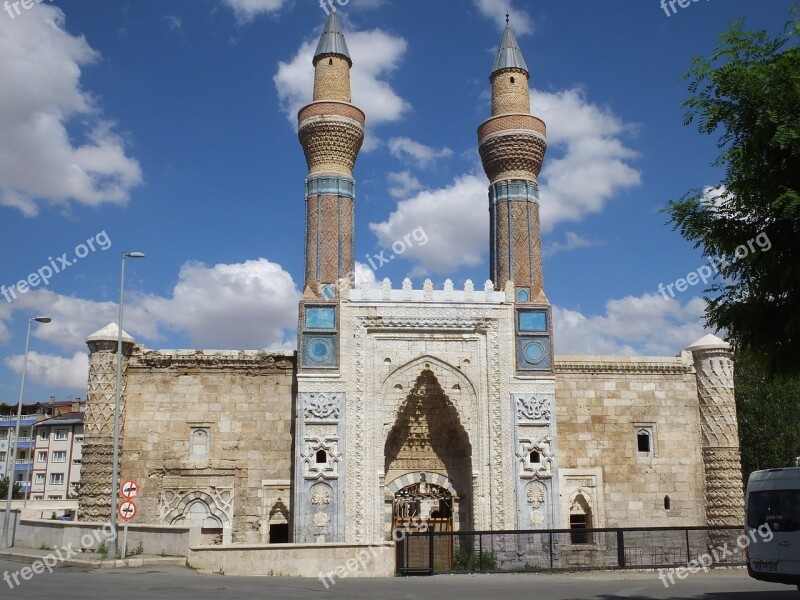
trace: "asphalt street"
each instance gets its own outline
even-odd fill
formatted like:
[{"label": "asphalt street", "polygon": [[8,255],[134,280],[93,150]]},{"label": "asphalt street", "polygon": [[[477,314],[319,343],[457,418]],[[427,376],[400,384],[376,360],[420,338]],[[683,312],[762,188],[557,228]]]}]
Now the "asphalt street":
[{"label": "asphalt street", "polygon": [[126,600],[131,599],[176,600],[234,599],[251,600],[258,598],[284,600],[316,598],[326,599],[413,600],[433,599],[437,600],[511,598],[545,600],[688,599],[711,600],[800,600],[800,593],[793,587],[762,583],[751,580],[743,570],[728,570],[697,574],[666,588],[656,573],[619,573],[611,572],[566,574],[470,575],[380,579],[342,579],[327,588],[320,580],[312,579],[276,577],[258,578],[200,574],[189,569],[174,567],[108,570],[89,570],[67,567],[33,576],[29,581],[22,581],[12,589],[4,578],[7,573],[14,583],[12,575],[28,565],[0,560],[0,598],[35,600]]}]

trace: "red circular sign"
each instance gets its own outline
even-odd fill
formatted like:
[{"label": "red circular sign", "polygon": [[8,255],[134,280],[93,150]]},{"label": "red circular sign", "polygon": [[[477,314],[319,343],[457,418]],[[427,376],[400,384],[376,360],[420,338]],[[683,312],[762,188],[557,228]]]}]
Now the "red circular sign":
[{"label": "red circular sign", "polygon": [[124,482],[120,488],[120,492],[122,497],[128,500],[135,498],[138,494],[139,489],[138,485],[135,481],[129,480]]},{"label": "red circular sign", "polygon": [[127,521],[132,519],[136,516],[137,509],[136,505],[130,501],[125,501],[120,504],[118,512],[120,518]]}]

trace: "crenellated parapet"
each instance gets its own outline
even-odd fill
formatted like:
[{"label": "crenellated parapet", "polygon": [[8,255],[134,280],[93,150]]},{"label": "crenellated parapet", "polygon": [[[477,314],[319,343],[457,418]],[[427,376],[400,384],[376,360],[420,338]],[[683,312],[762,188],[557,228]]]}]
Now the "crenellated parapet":
[{"label": "crenellated parapet", "polygon": [[481,303],[498,304],[514,302],[514,291],[513,283],[508,282],[504,291],[495,291],[495,285],[491,280],[487,280],[481,289],[476,290],[472,281],[468,279],[465,283],[463,289],[456,290],[451,279],[446,280],[441,289],[434,289],[433,282],[429,279],[425,280],[421,289],[414,289],[412,281],[408,278],[404,279],[401,289],[394,289],[390,280],[386,277],[379,285],[371,282],[364,282],[349,291],[349,298],[351,302],[388,302],[399,303],[403,302],[460,303]]}]

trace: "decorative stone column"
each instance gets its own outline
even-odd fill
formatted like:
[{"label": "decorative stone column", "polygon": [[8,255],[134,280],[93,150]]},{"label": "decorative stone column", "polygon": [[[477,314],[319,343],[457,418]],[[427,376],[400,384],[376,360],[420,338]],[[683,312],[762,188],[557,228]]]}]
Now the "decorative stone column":
[{"label": "decorative stone column", "polygon": [[[111,323],[87,338],[86,342],[90,350],[88,384],[84,422],[84,441],[82,453],[81,480],[79,499],[79,517],[81,521],[108,521],[110,517],[111,485],[112,480],[116,371],[116,357],[118,341],[118,328],[115,323]],[[121,390],[120,446],[123,438],[126,377],[127,364],[135,346],[135,340],[123,331],[123,348]]]},{"label": "decorative stone column", "polygon": [[714,335],[707,335],[688,348],[692,354],[696,371],[701,425],[701,438],[705,480],[705,501],[708,526],[743,525],[743,487],[736,407],[734,393],[734,366],[729,344]]}]

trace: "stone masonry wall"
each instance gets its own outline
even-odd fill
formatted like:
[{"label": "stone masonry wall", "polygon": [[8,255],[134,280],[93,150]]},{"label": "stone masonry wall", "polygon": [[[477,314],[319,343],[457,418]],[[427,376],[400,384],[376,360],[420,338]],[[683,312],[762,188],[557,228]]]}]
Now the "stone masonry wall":
[{"label": "stone masonry wall", "polygon": [[[128,373],[127,408],[121,466],[121,479],[135,479],[141,487],[136,522],[163,524],[177,523],[192,516],[192,504],[199,500],[209,507],[210,514],[232,531],[232,541],[254,543],[264,540],[267,526],[264,522],[265,482],[290,481],[292,459],[292,402],[294,356],[249,352],[219,352],[187,351],[176,353],[146,352],[131,363]],[[291,500],[282,498],[287,509]]]},{"label": "stone masonry wall", "polygon": [[[657,359],[638,359],[626,357],[556,357],[556,397],[560,468],[578,483],[571,486],[569,480],[562,487],[562,503],[565,522],[569,524],[570,490],[583,486],[602,485],[596,497],[586,499],[593,503],[592,526],[599,527],[705,525],[703,465],[701,446],[697,388],[694,370],[688,357]],[[653,451],[649,456],[637,450],[637,431],[650,428],[653,435]],[[665,509],[665,496],[670,496],[670,509]]]}]

